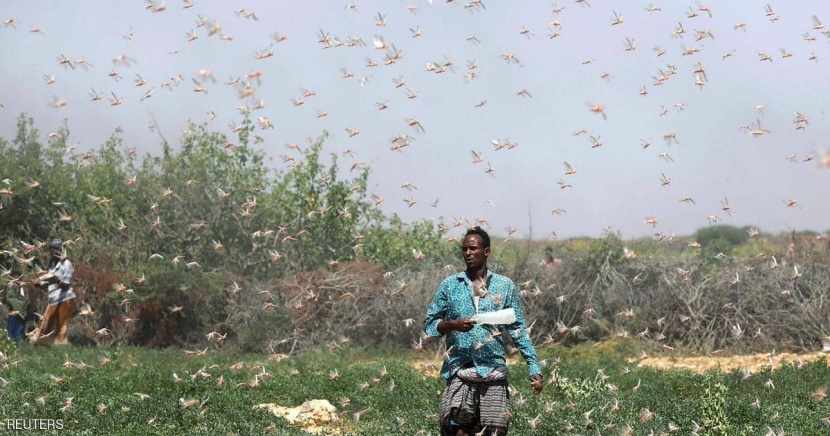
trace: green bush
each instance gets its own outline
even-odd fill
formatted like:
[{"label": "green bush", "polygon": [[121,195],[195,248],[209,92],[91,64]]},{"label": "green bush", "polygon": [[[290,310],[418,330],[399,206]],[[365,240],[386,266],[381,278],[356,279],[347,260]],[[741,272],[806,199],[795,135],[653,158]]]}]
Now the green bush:
[{"label": "green bush", "polygon": [[0,329],[0,352],[4,356],[8,358],[12,358],[16,352],[17,346],[11,339],[7,330],[4,325],[1,331]]}]

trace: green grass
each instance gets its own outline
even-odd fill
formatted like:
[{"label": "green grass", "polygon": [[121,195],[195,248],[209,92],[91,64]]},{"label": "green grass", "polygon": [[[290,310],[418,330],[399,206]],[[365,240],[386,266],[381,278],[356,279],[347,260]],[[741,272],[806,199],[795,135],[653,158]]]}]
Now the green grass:
[{"label": "green grass", "polygon": [[[202,357],[188,356],[182,351],[135,348],[97,348],[79,347],[36,349],[24,345],[10,353],[0,372],[7,383],[0,391],[3,427],[8,419],[62,419],[64,431],[41,431],[40,434],[81,434],[158,435],[307,434],[265,410],[254,410],[255,404],[270,403],[293,407],[311,399],[327,399],[338,408],[339,421],[332,426],[345,434],[437,434],[437,408],[443,383],[436,371],[423,375],[412,363],[418,356],[411,351],[386,348],[369,351],[345,348],[334,353],[323,349],[276,362],[265,355],[245,355],[210,350]],[[564,434],[571,425],[575,434],[602,434],[632,427],[636,434],[659,433],[677,425],[679,434],[689,434],[696,424],[705,427],[700,433],[714,432],[716,426],[730,434],[763,434],[770,428],[793,434],[822,434],[830,430],[821,420],[830,414],[830,402],[818,401],[809,395],[830,380],[830,372],[825,361],[811,362],[798,369],[792,365],[760,372],[741,382],[742,374],[713,372],[698,374],[685,371],[665,372],[626,362],[627,347],[613,344],[600,347],[547,347],[539,352],[546,361],[545,379],[557,378],[538,397],[532,395],[522,359],[511,367],[511,385],[520,393],[513,396],[511,434]],[[205,401],[204,406],[182,407],[180,398]],[[259,378],[259,387],[247,385],[262,368],[271,375]],[[527,422],[539,415],[541,422],[534,430]],[[647,408],[654,416],[643,423],[641,415]],[[202,368],[211,375],[190,377]],[[328,376],[335,368],[341,376],[334,380]],[[353,412],[367,410],[357,422]],[[345,408],[340,405],[343,396],[351,400]],[[243,369],[235,370],[230,366],[243,361]],[[369,386],[361,391],[359,384],[368,382]],[[183,380],[174,383],[173,372]],[[71,396],[71,407],[62,410]],[[150,395],[143,401],[136,393]],[[225,386],[216,385],[221,376]],[[583,415],[590,410],[589,423]],[[384,365],[388,374],[380,376]],[[112,360],[102,365],[101,358]],[[402,427],[396,418],[406,421]]]}]

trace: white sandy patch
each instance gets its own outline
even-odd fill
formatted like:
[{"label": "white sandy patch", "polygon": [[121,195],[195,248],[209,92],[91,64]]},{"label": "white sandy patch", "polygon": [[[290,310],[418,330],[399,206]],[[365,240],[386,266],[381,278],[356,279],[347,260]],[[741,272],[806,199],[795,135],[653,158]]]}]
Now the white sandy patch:
[{"label": "white sandy patch", "polygon": [[320,433],[324,431],[328,434],[333,434],[334,429],[327,427],[331,424],[338,421],[338,417],[336,413],[336,408],[327,400],[314,399],[307,401],[300,406],[291,408],[277,405],[273,403],[261,404],[254,406],[254,410],[262,408],[267,409],[276,415],[289,421],[290,425],[295,425],[301,427],[309,433]]}]

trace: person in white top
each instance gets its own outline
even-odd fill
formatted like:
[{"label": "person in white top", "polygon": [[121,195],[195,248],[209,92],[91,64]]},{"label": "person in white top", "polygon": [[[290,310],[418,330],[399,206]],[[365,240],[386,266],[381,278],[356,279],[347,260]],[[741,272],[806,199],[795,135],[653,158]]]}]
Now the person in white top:
[{"label": "person in white top", "polygon": [[74,312],[76,295],[72,286],[72,281],[74,273],[73,263],[68,259],[61,239],[57,238],[50,242],[49,247],[51,256],[50,258],[48,272],[39,277],[39,285],[48,287],[48,306],[41,320],[38,328],[32,333],[31,341],[38,345],[68,345],[67,333],[69,322]]}]

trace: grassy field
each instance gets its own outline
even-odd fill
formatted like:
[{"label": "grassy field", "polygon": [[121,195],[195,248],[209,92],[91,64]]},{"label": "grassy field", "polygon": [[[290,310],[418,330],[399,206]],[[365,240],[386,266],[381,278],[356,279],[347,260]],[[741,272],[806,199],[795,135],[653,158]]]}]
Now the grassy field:
[{"label": "grassy field", "polygon": [[[35,420],[59,420],[62,430],[44,430],[40,434],[213,434],[307,434],[303,429],[254,405],[269,403],[293,407],[312,399],[325,399],[337,407],[338,420],[324,429],[324,434],[438,434],[436,413],[443,384],[433,364],[440,364],[435,352],[418,354],[395,349],[358,350],[347,347],[336,351],[321,350],[294,357],[235,354],[219,350],[193,351],[78,347],[35,349],[25,345],[5,356],[0,373],[0,398],[2,427],[8,427],[10,419]],[[555,380],[538,396],[532,396],[524,363],[519,359],[511,366],[511,383],[513,387],[511,434],[615,434],[633,430],[633,434],[671,432],[709,434],[765,434],[770,431],[792,434],[821,434],[830,431],[830,403],[823,401],[823,389],[830,381],[830,370],[824,360],[761,369],[747,376],[742,371],[722,372],[665,371],[638,364],[630,346],[622,341],[610,341],[599,346],[564,348],[554,345],[540,349],[546,380]]]}]

